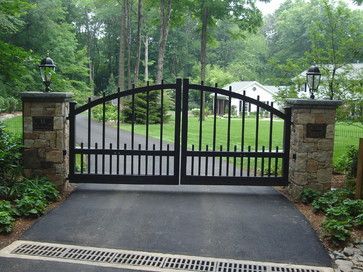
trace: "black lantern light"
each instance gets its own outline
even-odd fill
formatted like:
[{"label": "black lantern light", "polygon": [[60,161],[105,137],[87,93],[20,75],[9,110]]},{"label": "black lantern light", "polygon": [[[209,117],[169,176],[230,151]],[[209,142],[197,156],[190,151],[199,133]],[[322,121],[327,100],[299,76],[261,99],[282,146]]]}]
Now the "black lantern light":
[{"label": "black lantern light", "polygon": [[307,85],[308,85],[310,93],[310,98],[313,99],[315,98],[314,93],[315,92],[316,92],[319,86],[320,82],[321,75],[320,71],[318,67],[313,65],[308,70],[306,74]]},{"label": "black lantern light", "polygon": [[50,57],[45,57],[47,58],[42,59],[40,65],[39,65],[41,77],[43,82],[45,86],[45,92],[49,92],[51,89],[49,88],[51,81],[51,77],[52,75],[55,71],[55,67],[56,67],[53,61]]}]

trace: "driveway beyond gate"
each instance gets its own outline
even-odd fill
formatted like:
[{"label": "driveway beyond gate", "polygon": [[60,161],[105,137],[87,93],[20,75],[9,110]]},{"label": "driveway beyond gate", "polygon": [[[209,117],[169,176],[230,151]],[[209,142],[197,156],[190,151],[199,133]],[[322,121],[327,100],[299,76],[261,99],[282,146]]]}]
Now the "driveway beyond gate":
[{"label": "driveway beyond gate", "polygon": [[287,199],[270,187],[253,187],[171,186],[81,185],[64,204],[39,220],[21,239],[28,240],[141,251],[248,260],[327,266],[331,265],[329,256],[306,220]]}]

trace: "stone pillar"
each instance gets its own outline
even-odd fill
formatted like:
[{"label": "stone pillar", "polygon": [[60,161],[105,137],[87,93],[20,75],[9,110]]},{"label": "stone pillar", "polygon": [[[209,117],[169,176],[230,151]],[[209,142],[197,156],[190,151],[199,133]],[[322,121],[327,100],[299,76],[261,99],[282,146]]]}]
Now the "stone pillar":
[{"label": "stone pillar", "polygon": [[292,120],[290,150],[289,175],[289,192],[296,200],[304,188],[311,188],[320,191],[326,191],[331,189],[332,170],[332,161],[334,140],[336,108],[343,103],[340,101],[327,100],[297,99],[287,99],[287,106],[291,108],[292,113],[291,122]]},{"label": "stone pillar", "polygon": [[23,155],[23,160],[24,174],[26,177],[39,176],[44,176],[49,178],[59,189],[63,190],[66,184],[66,180],[68,176],[68,152],[69,130],[67,118],[69,110],[69,102],[72,96],[70,93],[60,93],[56,92],[52,93],[38,92],[25,92],[21,94],[23,105],[23,142],[24,146]]}]

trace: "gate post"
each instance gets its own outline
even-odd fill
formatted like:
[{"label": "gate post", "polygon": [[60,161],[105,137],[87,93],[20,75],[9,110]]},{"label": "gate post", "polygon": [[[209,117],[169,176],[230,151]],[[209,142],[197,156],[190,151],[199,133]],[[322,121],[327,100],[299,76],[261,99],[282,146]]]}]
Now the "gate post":
[{"label": "gate post", "polygon": [[338,106],[342,104],[342,101],[326,100],[300,99],[287,99],[287,106],[291,108],[291,135],[290,144],[289,183],[289,191],[293,198],[298,199],[303,188],[311,188],[323,192],[331,189],[332,171],[332,161],[334,141],[335,123],[336,110]]},{"label": "gate post", "polygon": [[72,96],[72,93],[48,92],[23,92],[21,96],[23,104],[23,158],[24,174],[26,177],[39,176],[44,176],[50,179],[59,189],[63,190],[67,184],[66,179],[68,175],[68,156],[69,122],[66,120],[69,112],[69,102]]}]

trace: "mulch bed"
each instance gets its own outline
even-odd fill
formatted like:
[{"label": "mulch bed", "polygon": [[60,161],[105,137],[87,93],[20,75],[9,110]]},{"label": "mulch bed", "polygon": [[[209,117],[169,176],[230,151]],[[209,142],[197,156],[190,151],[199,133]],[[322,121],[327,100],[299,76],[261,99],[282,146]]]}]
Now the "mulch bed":
[{"label": "mulch bed", "polygon": [[[314,230],[318,234],[319,238],[325,247],[330,251],[336,250],[340,248],[324,237],[324,233],[322,232],[321,225],[325,218],[325,216],[322,212],[314,213],[310,205],[305,205],[305,204],[293,201],[288,192],[286,187],[275,187],[280,192],[293,203],[298,210],[302,213],[309,222]],[[345,175],[335,174],[332,179],[332,188],[340,188],[344,187]],[[363,230],[356,230],[356,229],[352,231],[351,241],[363,241]]]},{"label": "mulch bed", "polygon": [[[0,234],[0,249],[4,248],[5,247],[15,241],[19,239],[25,231],[29,229],[38,219],[39,218],[17,218],[13,228],[13,231],[9,234]],[[44,214],[46,214],[50,211],[59,206],[67,199],[72,192],[73,192],[74,188],[73,186],[69,185],[66,190],[62,193],[58,201],[51,203],[47,208]]]}]

